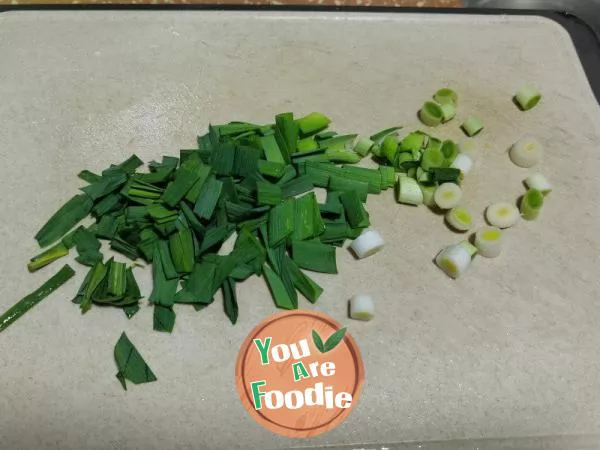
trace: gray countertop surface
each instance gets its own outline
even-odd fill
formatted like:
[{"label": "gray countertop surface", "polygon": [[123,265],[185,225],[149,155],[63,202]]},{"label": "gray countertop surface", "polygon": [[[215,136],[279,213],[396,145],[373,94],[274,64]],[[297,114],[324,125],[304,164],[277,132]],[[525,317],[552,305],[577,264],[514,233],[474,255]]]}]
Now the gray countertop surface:
[{"label": "gray countertop surface", "polygon": [[[477,259],[465,277],[453,282],[430,263],[439,248],[462,238],[444,227],[442,218],[425,209],[396,205],[391,191],[368,199],[371,220],[387,241],[386,249],[369,260],[355,261],[348,252],[339,251],[339,276],[314,275],[326,292],[316,305],[301,304],[327,313],[348,327],[363,355],[367,378],[361,398],[349,418],[334,431],[308,440],[289,441],[260,428],[246,413],[235,390],[234,367],[238,349],[251,328],[275,310],[263,280],[253,277],[239,287],[240,322],[232,328],[218,304],[201,312],[177,307],[177,327],[171,336],[152,331],[152,311],[146,305],[131,322],[111,308],[95,308],[83,317],[71,300],[86,271],[78,265],[76,277],[0,335],[0,449],[22,450],[287,448],[293,445],[371,447],[364,443],[458,440],[458,444],[422,444],[434,448],[473,448],[460,439],[513,438],[531,436],[575,435],[571,449],[588,447],[600,429],[600,314],[598,268],[600,249],[600,151],[600,111],[568,34],[553,21],[537,17],[297,12],[80,12],[13,12],[0,15],[0,177],[3,181],[0,222],[1,270],[0,309],[5,309],[49,277],[53,266],[30,275],[25,268],[28,258],[39,251],[32,237],[43,222],[83,184],[75,176],[83,168],[97,171],[136,153],[146,162],[191,146],[210,123],[238,120],[269,123],[275,113],[292,109],[299,115],[315,110],[331,114],[336,131],[368,133],[397,124],[420,129],[415,113],[439,86],[452,85],[461,97],[458,118],[432,132],[443,138],[464,139],[458,125],[468,114],[476,114],[487,126],[476,139],[481,154],[464,185],[464,205],[479,215],[490,202],[515,199],[523,193],[522,181],[530,172],[511,165],[505,150],[526,132],[538,136],[546,146],[544,160],[536,169],[548,175],[555,187],[538,222],[522,222],[508,232],[506,249],[498,260]],[[124,329],[160,380],[123,392],[115,376],[112,348]],[[368,324],[347,320],[347,298],[365,289],[377,298],[377,318]],[[535,82],[545,95],[541,105],[525,114],[512,105],[511,96],[525,81]],[[148,295],[151,283],[149,270],[135,269],[143,294]],[[565,439],[529,441],[530,448],[560,448]]]}]

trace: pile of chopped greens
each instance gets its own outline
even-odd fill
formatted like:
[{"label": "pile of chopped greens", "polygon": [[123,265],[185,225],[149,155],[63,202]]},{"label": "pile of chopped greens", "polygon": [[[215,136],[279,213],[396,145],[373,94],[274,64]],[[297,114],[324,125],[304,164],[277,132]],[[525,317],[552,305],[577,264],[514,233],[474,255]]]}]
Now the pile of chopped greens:
[{"label": "pile of chopped greens", "polygon": [[[154,330],[172,332],[175,322],[174,304],[188,304],[199,310],[211,304],[217,292],[222,290],[225,313],[233,324],[238,318],[236,284],[253,275],[264,276],[277,308],[297,309],[299,293],[314,303],[324,290],[303,270],[337,274],[336,249],[348,239],[356,238],[371,223],[364,204],[368,195],[394,186],[396,172],[392,166],[369,168],[352,166],[371,150],[387,146],[398,126],[355,143],[357,135],[340,135],[327,129],[331,120],[318,112],[295,120],[291,112],[276,115],[274,124],[265,125],[237,122],[209,127],[207,134],[198,137],[198,148],[181,150],[179,157],[164,156],[160,162],[150,161],[147,171],[141,171],[142,162],[135,154],[119,165],[112,165],[99,175],[85,169],[78,176],[88,184],[53,215],[35,236],[41,247],[53,246],[31,260],[28,267],[34,271],[75,250],[77,262],[91,267],[74,299],[84,313],[95,304],[122,308],[129,318],[136,314],[141,295],[131,267],[112,258],[104,262],[99,240],[109,241],[111,249],[134,261],[141,260],[152,264],[153,286],[149,299],[154,306]],[[235,233],[235,244],[228,254],[220,254],[221,245]],[[319,204],[314,191],[315,186],[327,189],[326,199]],[[76,226],[90,213],[96,221],[90,227]],[[418,153],[416,146],[410,146],[411,155]]]},{"label": "pile of chopped greens", "polygon": [[[241,121],[208,127],[208,132],[197,139],[198,148],[181,150],[179,157],[164,156],[160,162],[153,161],[142,171],[143,162],[135,155],[99,174],[84,169],[78,176],[88,184],[55,213],[35,236],[41,248],[51,246],[30,260],[28,267],[33,272],[75,250],[78,262],[90,268],[73,301],[86,313],[94,304],[122,308],[129,319],[138,311],[141,294],[131,266],[111,258],[106,261],[101,252],[101,240],[108,241],[111,249],[133,261],[142,260],[152,265],[153,288],[149,298],[154,307],[154,330],[172,332],[175,322],[174,304],[189,304],[199,311],[210,304],[221,289],[226,314],[233,324],[238,319],[237,284],[253,275],[263,276],[278,308],[289,309],[298,308],[298,293],[314,304],[324,290],[303,270],[337,274],[336,251],[348,239],[355,239],[371,224],[365,205],[368,196],[395,186],[398,171],[425,187],[445,182],[460,182],[460,170],[449,167],[459,151],[453,141],[442,141],[418,130],[398,139],[399,126],[385,129],[367,138],[328,130],[330,119],[321,113],[312,113],[296,120],[291,112],[276,115],[274,123],[265,126]],[[375,169],[354,165],[370,153],[377,164]],[[228,255],[220,252],[222,244],[233,236],[236,241]],[[86,228],[78,223],[91,214],[96,221]],[[314,187],[324,188],[327,196],[319,203]]]},{"label": "pile of chopped greens", "polygon": [[[237,284],[254,275],[263,276],[277,308],[298,309],[298,293],[314,304],[324,290],[303,271],[337,274],[336,251],[348,239],[357,239],[351,247],[359,259],[371,255],[383,248],[383,238],[370,227],[370,218],[365,206],[367,196],[395,186],[397,202],[448,209],[446,220],[455,231],[467,231],[473,226],[470,212],[457,207],[461,197],[460,184],[474,162],[451,140],[444,141],[418,130],[399,138],[398,127],[387,128],[367,138],[328,130],[331,119],[317,112],[295,120],[292,113],[276,114],[274,123],[265,126],[241,121],[209,127],[208,132],[197,139],[198,148],[181,150],[179,157],[170,156],[148,163],[148,170],[140,170],[144,164],[136,155],[97,174],[85,169],[78,176],[88,184],[56,212],[34,237],[42,248],[49,247],[29,261],[28,268],[32,273],[75,250],[77,262],[90,268],[73,300],[85,314],[94,304],[121,308],[129,319],[137,313],[142,296],[132,270],[140,259],[152,265],[153,285],[149,300],[154,306],[154,330],[171,333],[175,323],[175,304],[187,304],[199,311],[214,302],[215,294],[221,290],[225,314],[234,325],[238,319]],[[465,241],[445,249],[435,260],[446,273],[455,278],[466,268],[479,248],[484,256],[493,257],[500,253],[500,230],[488,226],[477,233],[474,246]],[[136,384],[157,379],[124,333],[114,349],[119,379],[125,388],[125,377]],[[0,317],[0,332],[73,276],[74,272],[67,264],[58,273]],[[454,119],[458,96],[448,88],[439,90],[418,114],[424,124],[432,127]],[[530,189],[521,207],[524,219],[535,220],[551,185],[541,174],[534,174],[525,181]],[[542,146],[531,140],[516,143],[510,155],[515,163],[527,168],[538,162]],[[351,300],[351,317],[369,320],[374,311],[372,298],[365,296]],[[492,225],[509,220],[498,215],[505,210],[511,213],[509,226],[515,223],[519,213],[512,205],[497,204],[488,208],[487,217]],[[515,96],[523,111],[533,108],[541,97],[537,90],[529,86]],[[100,240],[108,241],[111,249],[136,263],[129,266],[112,258],[104,261]],[[468,136],[478,134],[484,126],[472,116],[462,126]],[[371,153],[375,168],[354,165]],[[230,238],[236,241],[228,254],[221,248]],[[323,201],[318,201],[314,187],[327,191]],[[96,220],[90,227],[78,224],[90,215]],[[523,151],[538,148],[536,160]]]}]

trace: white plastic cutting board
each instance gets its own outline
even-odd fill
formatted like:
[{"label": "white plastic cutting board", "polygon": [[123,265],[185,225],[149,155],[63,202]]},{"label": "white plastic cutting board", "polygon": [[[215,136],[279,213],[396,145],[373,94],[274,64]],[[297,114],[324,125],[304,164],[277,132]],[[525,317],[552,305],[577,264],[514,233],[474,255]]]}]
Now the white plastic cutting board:
[{"label": "white plastic cutting board", "polygon": [[[424,209],[395,205],[391,191],[368,199],[372,222],[388,240],[385,250],[371,259],[356,262],[346,251],[339,251],[339,276],[314,275],[326,292],[315,307],[348,326],[363,354],[367,377],[362,397],[349,419],[334,431],[308,441],[289,441],[260,428],[244,411],[234,387],[234,366],[238,348],[248,332],[275,309],[262,280],[254,278],[239,287],[240,323],[232,328],[217,303],[203,312],[178,306],[176,329],[171,336],[152,331],[152,309],[147,306],[129,322],[119,310],[95,308],[83,317],[70,301],[86,271],[75,263],[76,277],[0,335],[0,449],[230,449],[438,439],[592,433],[600,431],[600,282],[597,275],[600,249],[600,112],[567,32],[550,20],[532,17],[274,12],[54,12],[0,13],[0,270],[0,309],[4,310],[56,272],[60,262],[34,274],[26,273],[27,258],[38,252],[33,236],[48,217],[83,184],[75,176],[83,167],[96,172],[135,153],[146,161],[190,147],[209,124],[235,120],[270,122],[275,113],[322,111],[333,117],[335,130],[368,133],[397,124],[419,127],[415,113],[437,88],[448,85],[456,89],[460,98],[458,119],[434,131],[441,137],[459,139],[459,121],[473,112],[487,125],[477,140],[485,150],[465,184],[465,204],[479,214],[489,202],[515,199],[524,191],[520,181],[530,172],[511,165],[505,150],[526,131],[537,135],[547,148],[541,169],[556,186],[538,222],[524,222],[508,232],[505,253],[496,260],[477,259],[466,277],[452,282],[430,263],[439,248],[462,238],[445,228],[442,218]],[[113,346],[124,329],[160,379],[123,392],[114,375]],[[377,298],[377,318],[368,324],[346,319],[346,299],[365,290]],[[545,95],[540,106],[523,114],[510,102],[514,92],[525,81],[536,83]],[[150,273],[137,270],[144,295],[150,293]]]}]

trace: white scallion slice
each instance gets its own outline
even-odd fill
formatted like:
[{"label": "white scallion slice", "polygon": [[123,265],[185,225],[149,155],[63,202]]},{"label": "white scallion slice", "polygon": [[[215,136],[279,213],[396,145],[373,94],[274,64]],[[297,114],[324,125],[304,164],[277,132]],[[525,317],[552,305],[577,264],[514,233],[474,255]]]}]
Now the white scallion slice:
[{"label": "white scallion slice", "polygon": [[360,294],[351,298],[349,302],[349,306],[350,317],[353,319],[368,321],[372,319],[374,316],[375,311],[374,302],[371,296],[366,294]]},{"label": "white scallion slice", "polygon": [[548,180],[543,174],[539,173],[533,173],[525,179],[525,183],[529,189],[535,189],[541,192],[545,195],[548,195],[552,190],[552,186]]},{"label": "white scallion slice", "polygon": [[520,216],[519,211],[516,206],[508,202],[497,202],[487,207],[485,215],[488,222],[491,225],[498,228],[509,228],[516,224],[519,220]]},{"label": "white scallion slice", "polygon": [[473,165],[473,161],[468,155],[463,153],[459,153],[454,160],[450,166],[451,168],[455,168],[460,169],[463,175],[467,175],[470,171]]},{"label": "white scallion slice", "polygon": [[516,92],[515,99],[517,103],[522,110],[526,111],[531,109],[537,105],[541,99],[541,93],[532,84],[526,83]]},{"label": "white scallion slice", "polygon": [[501,230],[495,227],[481,227],[476,233],[474,242],[478,250],[478,254],[487,258],[494,258],[500,255],[503,247],[504,238]]},{"label": "white scallion slice", "polygon": [[435,259],[436,265],[449,276],[452,278],[457,278],[466,271],[472,260],[472,254],[464,245],[456,244],[447,247],[438,254]]},{"label": "white scallion slice", "polygon": [[423,203],[423,195],[420,187],[417,181],[410,177],[399,177],[396,186],[396,200],[400,203],[410,204],[415,205],[419,205]]},{"label": "white scallion slice", "polygon": [[423,197],[423,204],[426,206],[431,207],[435,205],[434,196],[436,188],[436,186],[430,185],[420,185]]},{"label": "white scallion slice", "polygon": [[447,182],[440,185],[436,190],[434,194],[434,199],[435,203],[439,208],[444,209],[451,209],[458,205],[461,199],[462,195],[462,190],[456,183]]},{"label": "white scallion slice", "polygon": [[361,235],[354,240],[350,245],[350,247],[356,256],[360,259],[370,256],[380,251],[384,246],[384,241],[380,234],[376,230],[370,229],[366,229],[362,231]]},{"label": "white scallion slice", "polygon": [[466,209],[462,208],[454,208],[446,213],[445,218],[449,226],[454,229],[462,232],[469,231],[473,226],[473,222],[472,215]]},{"label": "white scallion slice", "polygon": [[462,247],[469,252],[470,256],[473,258],[478,252],[478,251],[477,247],[472,244],[467,240],[462,240],[458,245]]},{"label": "white scallion slice", "polygon": [[538,140],[530,136],[525,136],[512,145],[509,152],[509,156],[513,163],[520,167],[527,168],[533,167],[535,165],[541,160],[543,152],[543,146]]}]

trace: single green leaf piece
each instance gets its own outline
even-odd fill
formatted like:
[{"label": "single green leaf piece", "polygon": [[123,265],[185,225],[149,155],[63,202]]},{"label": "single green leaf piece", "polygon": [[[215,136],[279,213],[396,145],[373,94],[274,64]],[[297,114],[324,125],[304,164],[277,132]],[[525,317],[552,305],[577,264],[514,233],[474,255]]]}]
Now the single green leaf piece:
[{"label": "single green leaf piece", "polygon": [[124,312],[127,318],[130,319],[138,312],[139,312],[140,308],[138,304],[133,304],[135,305],[128,305],[123,307]]},{"label": "single green leaf piece", "polygon": [[183,230],[180,230],[169,237],[169,248],[174,267],[180,273],[191,273],[194,263],[194,255],[192,233],[188,228]]},{"label": "single green leaf piece", "polygon": [[269,241],[267,245],[274,247],[280,244],[292,234],[294,230],[295,208],[295,198],[291,198],[276,206],[269,211],[268,228]]},{"label": "single green leaf piece", "polygon": [[29,263],[27,265],[29,271],[33,272],[45,266],[62,257],[67,255],[69,253],[69,249],[62,241],[57,243],[57,244],[38,255],[30,259]]},{"label": "single green leaf piece", "polygon": [[284,284],[280,277],[267,265],[264,265],[263,269],[263,273],[275,303],[278,308],[290,310],[297,309],[297,303],[290,297]]},{"label": "single green leaf piece", "polygon": [[80,189],[95,201],[119,189],[127,180],[127,175],[123,170],[118,167],[114,167],[104,171],[101,178],[97,181]]},{"label": "single green leaf piece", "polygon": [[92,266],[98,261],[102,261],[103,257],[102,253],[99,251],[101,244],[95,235],[81,226],[74,234],[72,239],[78,254],[76,260],[83,265]]},{"label": "single green leaf piece", "polygon": [[134,383],[138,384],[156,381],[157,379],[155,375],[146,363],[138,351],[128,338],[124,332],[123,332],[115,346],[114,351],[114,357],[118,369],[117,378],[120,382],[124,390],[127,390],[126,379]]},{"label": "single green leaf piece", "polygon": [[296,121],[300,131],[304,136],[314,134],[324,129],[328,126],[331,121],[328,117],[321,113],[317,112],[313,112],[297,120]]},{"label": "single green leaf piece", "polygon": [[75,273],[69,265],[64,265],[60,270],[37,289],[23,298],[3,314],[0,317],[0,332],[4,331],[11,324],[21,317],[28,311],[74,276]]},{"label": "single green leaf piece", "polygon": [[167,188],[164,192],[162,197],[164,202],[173,208],[190,190],[199,179],[203,176],[205,172],[202,167],[203,163],[195,153],[182,165],[176,173],[175,179]]},{"label": "single green leaf piece", "polygon": [[94,173],[88,170],[81,170],[83,171],[79,172],[78,177],[84,181],[88,182],[90,184],[94,183],[100,180],[101,176]]},{"label": "single green leaf piece", "polygon": [[174,311],[172,306],[170,307],[164,306],[159,304],[155,304],[154,307],[153,324],[153,328],[155,331],[172,333],[174,327],[176,315]]},{"label": "single green leaf piece", "polygon": [[286,255],[283,260],[283,269],[289,274],[294,287],[311,303],[315,303],[323,292],[323,289],[307,275],[301,271],[295,262]]},{"label": "single green leaf piece", "polygon": [[82,299],[80,303],[80,308],[83,314],[91,308],[92,304],[92,297],[97,289],[106,277],[107,273],[107,268],[102,261],[98,261],[90,270],[90,278],[88,283],[85,288]]},{"label": "single green leaf piece", "polygon": [[338,273],[336,262],[336,251],[335,247],[316,241],[292,241],[292,259],[299,267],[317,272],[330,273],[334,274]]},{"label": "single green leaf piece", "polygon": [[45,247],[53,243],[59,239],[75,226],[79,222],[89,214],[93,206],[93,202],[92,198],[85,194],[81,194],[73,197],[58,210],[46,223],[38,232],[35,237],[41,247]]},{"label": "single green leaf piece", "polygon": [[238,317],[238,306],[236,292],[236,283],[232,278],[228,278],[222,285],[223,299],[224,310],[227,316],[230,320],[232,324],[236,324]]},{"label": "single green leaf piece", "polygon": [[175,301],[175,295],[178,284],[178,278],[168,279],[165,274],[160,251],[155,249],[153,257],[152,269],[153,279],[153,288],[149,300],[155,304],[157,304],[169,307],[173,305]]}]

